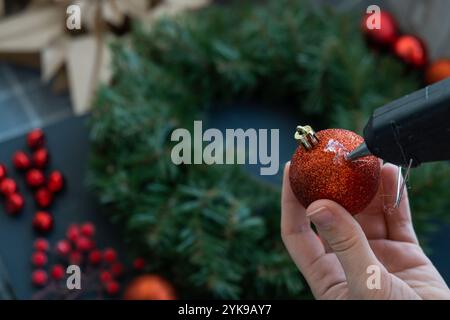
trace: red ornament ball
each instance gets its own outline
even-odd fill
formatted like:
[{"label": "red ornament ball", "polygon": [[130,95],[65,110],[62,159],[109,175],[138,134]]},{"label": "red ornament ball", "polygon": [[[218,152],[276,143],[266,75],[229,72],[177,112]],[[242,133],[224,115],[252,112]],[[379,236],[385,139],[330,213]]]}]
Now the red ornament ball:
[{"label": "red ornament ball", "polygon": [[105,284],[113,280],[113,276],[112,276],[111,272],[107,271],[102,271],[99,276],[100,280],[103,284]]},{"label": "red ornament ball", "polygon": [[36,188],[40,187],[45,184],[45,177],[44,173],[40,170],[36,169],[32,169],[28,171],[26,175],[26,181],[28,186],[32,188]]},{"label": "red ornament ball", "polygon": [[27,138],[27,142],[28,146],[32,149],[36,149],[41,148],[44,146],[45,142],[45,136],[44,132],[40,129],[35,129],[28,133]]},{"label": "red ornament ball", "polygon": [[374,23],[376,22],[376,15],[368,14],[363,17],[362,24],[362,29],[363,33],[370,42],[374,44],[379,46],[386,47],[390,46],[394,43],[397,38],[398,34],[398,29],[397,24],[393,16],[389,13],[385,11],[380,11],[380,27],[381,28],[377,29]]},{"label": "red ornament ball", "polygon": [[80,236],[76,241],[76,245],[77,249],[81,252],[87,252],[93,249],[93,242],[88,238],[84,236]]},{"label": "red ornament ball", "polygon": [[425,79],[427,84],[433,84],[437,82],[441,81],[445,79],[450,78],[450,59],[440,59],[431,64],[426,70]]},{"label": "red ornament ball", "polygon": [[167,281],[161,277],[157,275],[153,275],[149,274],[140,276],[131,281],[124,293],[124,300],[172,300],[176,299],[175,291],[171,284]]},{"label": "red ornament ball", "polygon": [[422,41],[418,38],[414,36],[410,35],[405,35],[398,38],[394,45],[394,52],[397,57],[407,64],[415,68],[423,68],[427,63],[428,59],[426,50],[425,46]]},{"label": "red ornament ball", "polygon": [[119,277],[123,275],[125,269],[123,264],[119,262],[115,262],[111,267],[111,272],[113,275],[113,276],[118,278]]},{"label": "red ornament ball", "polygon": [[104,250],[103,254],[104,260],[108,263],[114,263],[116,261],[117,257],[117,253],[114,249],[110,248],[108,248]]},{"label": "red ornament ball", "polygon": [[17,151],[13,156],[13,159],[12,159],[14,167],[18,170],[27,170],[29,169],[31,165],[31,161],[29,157],[25,152],[21,151]]},{"label": "red ornament ball", "polygon": [[118,294],[120,290],[120,286],[119,283],[113,280],[108,282],[105,285],[105,290],[108,295],[113,296],[117,295]]},{"label": "red ornament ball", "polygon": [[146,263],[144,259],[139,257],[139,258],[134,259],[133,264],[133,268],[138,271],[142,271],[145,267]]},{"label": "red ornament ball", "polygon": [[49,161],[49,154],[48,150],[44,148],[41,148],[34,152],[33,156],[33,163],[35,167],[42,169],[46,167]]},{"label": "red ornament ball", "polygon": [[95,228],[94,224],[90,222],[87,222],[82,225],[81,225],[80,229],[81,233],[82,234],[87,237],[93,237],[95,233]]},{"label": "red ornament ball", "polygon": [[54,172],[51,172],[48,178],[48,181],[47,186],[50,191],[54,193],[60,192],[63,189],[64,185],[64,178],[61,172],[57,171],[52,171]]},{"label": "red ornament ball", "polygon": [[93,250],[89,255],[89,262],[93,265],[97,265],[101,263],[102,261],[102,252],[99,250]]},{"label": "red ornament ball", "polygon": [[351,131],[340,129],[329,129],[317,132],[318,142],[311,150],[306,150],[303,146],[299,146],[292,157],[289,175],[292,190],[301,204],[306,207],[316,200],[323,199],[333,200],[343,206],[352,214],[356,214],[362,211],[371,201],[378,190],[380,179],[380,162],[375,156],[367,156],[355,161],[349,161],[344,157],[363,142],[363,138]]},{"label": "red ornament ball", "polygon": [[17,213],[21,212],[24,207],[25,203],[23,196],[17,193],[14,193],[7,196],[5,207],[7,212],[12,215],[19,214]]},{"label": "red ornament ball", "polygon": [[35,250],[44,252],[48,251],[49,247],[49,243],[46,239],[42,238],[39,238],[34,241],[34,248]]},{"label": "red ornament ball", "polygon": [[32,224],[35,230],[39,232],[46,233],[52,230],[53,226],[53,218],[50,213],[43,211],[39,211],[34,216]]},{"label": "red ornament ball", "polygon": [[59,264],[55,265],[54,265],[51,270],[51,276],[53,279],[58,281],[59,280],[63,279],[65,274],[65,270],[63,266]]},{"label": "red ornament ball", "polygon": [[43,252],[39,251],[32,254],[32,263],[34,266],[39,268],[42,267],[46,265],[48,260],[47,255]]},{"label": "red ornament ball", "polygon": [[7,177],[7,169],[5,165],[4,164],[0,164],[0,181],[1,181]]},{"label": "red ornament ball", "polygon": [[69,256],[69,260],[70,264],[79,265],[81,264],[83,259],[83,255],[80,253],[82,252],[74,251],[72,252],[71,252]]},{"label": "red ornament ball", "polygon": [[80,233],[79,226],[75,224],[71,224],[68,228],[66,232],[66,237],[71,241],[75,243],[80,235]]},{"label": "red ornament ball", "polygon": [[15,193],[19,190],[18,189],[16,182],[13,179],[9,178],[5,178],[7,179],[3,179],[0,183],[0,192],[5,196],[7,196]]},{"label": "red ornament ball", "polygon": [[52,203],[53,199],[53,195],[47,188],[43,187],[39,189],[38,189],[35,194],[35,200],[38,207],[44,209],[50,207]]},{"label": "red ornament ball", "polygon": [[65,240],[60,240],[56,245],[56,250],[59,255],[64,257],[68,255],[71,251],[72,249],[72,247],[69,241]]},{"label": "red ornament ball", "polygon": [[48,276],[46,272],[43,270],[35,270],[32,274],[32,282],[34,285],[38,287],[42,287],[46,285],[48,280]]}]

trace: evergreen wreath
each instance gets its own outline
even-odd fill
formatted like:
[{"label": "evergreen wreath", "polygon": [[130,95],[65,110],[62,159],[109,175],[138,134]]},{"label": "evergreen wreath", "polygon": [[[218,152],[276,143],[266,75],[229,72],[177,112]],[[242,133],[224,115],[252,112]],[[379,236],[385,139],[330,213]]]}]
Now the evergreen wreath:
[{"label": "evergreen wreath", "polygon": [[[136,25],[130,37],[114,43],[113,84],[100,89],[91,118],[92,149],[90,182],[105,211],[124,231],[130,250],[148,258],[154,272],[164,275],[175,284],[181,298],[207,297],[230,298],[298,298],[308,295],[307,286],[283,246],[279,232],[280,209],[280,189],[252,177],[241,168],[232,166],[174,165],[170,158],[171,149],[170,134],[176,127],[191,128],[194,120],[203,119],[208,108],[215,103],[250,98],[291,106],[280,111],[298,118],[300,123],[310,123],[317,129],[332,127],[346,128],[360,132],[372,109],[419,88],[418,76],[390,56],[374,53],[368,48],[359,31],[360,15],[338,13],[327,7],[317,7],[308,1],[273,0],[258,4],[240,3],[224,6],[215,6],[160,21],[149,30]],[[415,223],[420,235],[432,226],[430,220],[445,216],[450,207],[450,191],[446,186],[450,173],[448,164],[425,165],[412,173],[410,196]]]}]

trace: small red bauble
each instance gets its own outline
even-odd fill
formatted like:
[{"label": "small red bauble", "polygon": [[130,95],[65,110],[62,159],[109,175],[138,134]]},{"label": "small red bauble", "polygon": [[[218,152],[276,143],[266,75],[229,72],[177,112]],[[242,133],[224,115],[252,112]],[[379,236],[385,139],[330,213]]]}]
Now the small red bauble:
[{"label": "small red bauble", "polygon": [[378,30],[373,24],[376,19],[375,15],[368,14],[364,16],[362,23],[362,30],[367,39],[371,42],[375,44],[380,46],[387,47],[393,44],[397,37],[398,33],[398,29],[397,24],[395,20],[392,15],[385,11],[380,11],[380,27]]},{"label": "small red bauble", "polygon": [[104,284],[112,280],[113,280],[113,278],[112,274],[108,271],[102,271],[100,274],[100,281]]},{"label": "small red bauble", "polygon": [[42,267],[46,265],[48,260],[46,254],[40,251],[33,253],[32,258],[32,264],[36,267]]},{"label": "small red bauble", "polygon": [[87,222],[82,225],[81,224],[80,230],[83,235],[87,237],[93,237],[95,233],[95,227],[92,223],[88,222]]},{"label": "small red bauble", "polygon": [[145,268],[145,264],[146,264],[144,259],[142,258],[136,258],[133,262],[133,268],[138,271],[140,271],[144,269]]},{"label": "small red bauble", "polygon": [[4,164],[0,164],[0,181],[1,181],[7,177],[7,169],[5,165]]},{"label": "small red bauble", "polygon": [[426,49],[422,41],[418,38],[414,36],[410,35],[405,35],[398,38],[394,45],[394,54],[398,57],[404,62],[409,65],[416,68],[421,68],[426,65],[428,60],[427,55]]},{"label": "small red bauble", "polygon": [[93,250],[89,255],[89,262],[93,265],[97,265],[101,263],[102,261],[102,252],[99,250]]},{"label": "small red bauble", "polygon": [[307,207],[313,202],[320,199],[327,199],[335,201],[344,207],[352,214],[356,214],[362,211],[371,201],[378,190],[380,178],[380,162],[375,156],[367,156],[355,161],[349,161],[344,157],[363,142],[363,138],[351,131],[340,129],[330,129],[317,132],[318,143],[307,151],[303,146],[299,146],[292,157],[289,174],[292,191],[303,206]]},{"label": "small red bauble", "polygon": [[48,276],[46,272],[43,270],[35,270],[32,274],[32,283],[36,286],[40,287],[45,286],[48,280]]},{"label": "small red bauble", "polygon": [[114,277],[119,277],[123,275],[125,269],[123,264],[118,262],[115,262],[111,267],[111,273],[112,273]]},{"label": "small red bauble", "polygon": [[78,225],[74,224],[73,224],[69,226],[66,232],[66,237],[71,241],[75,243],[80,235],[80,231]]},{"label": "small red bauble", "polygon": [[46,167],[49,161],[49,154],[46,148],[41,148],[34,152],[33,157],[33,162],[34,166],[41,169]]},{"label": "small red bauble", "polygon": [[27,138],[27,142],[28,146],[32,149],[42,148],[44,146],[45,142],[45,137],[44,132],[40,129],[35,129],[28,133]]},{"label": "small red bauble", "polygon": [[106,248],[103,253],[104,259],[106,262],[111,263],[115,262],[117,258],[117,253],[114,249],[110,248]]},{"label": "small red bauble", "polygon": [[0,183],[0,192],[5,196],[7,196],[15,193],[19,190],[18,189],[16,182],[13,179],[9,178],[5,178],[7,179],[3,179]]},{"label": "small red bauble", "polygon": [[54,172],[51,172],[48,178],[48,181],[47,186],[50,191],[54,193],[56,193],[62,190],[64,186],[64,178],[61,172],[57,171],[52,171]]},{"label": "small red bauble", "polygon": [[140,276],[131,281],[125,290],[124,295],[124,300],[172,300],[176,299],[175,291],[172,285],[168,281],[157,275],[148,274]]},{"label": "small red bauble", "polygon": [[70,253],[69,258],[69,262],[72,264],[76,265],[80,265],[82,263],[83,257],[81,253],[77,251],[74,251]]},{"label": "small red bauble", "polygon": [[5,207],[8,213],[13,215],[18,213],[21,212],[24,207],[25,203],[23,196],[17,193],[14,193],[7,196]]},{"label": "small red bauble", "polygon": [[56,265],[54,265],[51,270],[51,275],[54,280],[60,280],[64,278],[65,272],[64,268],[62,265],[58,264]]},{"label": "small red bauble", "polygon": [[13,163],[14,167],[18,170],[27,170],[30,168],[31,164],[30,158],[29,157],[26,153],[22,151],[17,151],[13,156]]},{"label": "small red bauble", "polygon": [[56,246],[56,250],[59,255],[62,256],[66,256],[70,253],[72,248],[70,242],[66,240],[59,240]]},{"label": "small red bauble", "polygon": [[28,171],[26,175],[26,181],[28,186],[32,188],[36,188],[40,187],[45,184],[45,177],[42,171],[37,169],[32,169]]},{"label": "small red bauble", "polygon": [[46,233],[52,230],[53,224],[53,218],[50,214],[50,213],[43,211],[39,211],[34,216],[32,224],[35,230],[39,232]]},{"label": "small red bauble", "polygon": [[50,207],[51,203],[52,205],[53,198],[53,194],[46,188],[41,188],[35,192],[35,200],[37,204],[39,207],[44,209]]},{"label": "small red bauble", "polygon": [[49,247],[49,244],[47,240],[43,238],[39,238],[34,241],[34,246],[35,250],[44,252],[48,251]]},{"label": "small red bauble", "polygon": [[105,289],[107,294],[111,296],[117,295],[118,294],[120,290],[120,285],[115,281],[114,280],[107,282],[105,285]]},{"label": "small red bauble", "polygon": [[86,237],[82,236],[76,240],[76,245],[77,249],[81,252],[85,252],[90,251],[93,247],[93,245],[92,240]]},{"label": "small red bauble", "polygon": [[425,78],[427,84],[433,84],[437,82],[441,81],[445,79],[450,78],[450,59],[440,59],[431,64],[426,70]]}]

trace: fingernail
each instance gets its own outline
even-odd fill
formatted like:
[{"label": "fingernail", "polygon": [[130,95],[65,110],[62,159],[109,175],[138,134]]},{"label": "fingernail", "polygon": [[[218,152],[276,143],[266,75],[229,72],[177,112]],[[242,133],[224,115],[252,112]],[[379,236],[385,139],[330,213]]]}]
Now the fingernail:
[{"label": "fingernail", "polygon": [[334,221],[334,218],[332,212],[326,207],[321,207],[311,212],[306,215],[317,228],[320,229],[324,230],[329,229],[332,225]]}]

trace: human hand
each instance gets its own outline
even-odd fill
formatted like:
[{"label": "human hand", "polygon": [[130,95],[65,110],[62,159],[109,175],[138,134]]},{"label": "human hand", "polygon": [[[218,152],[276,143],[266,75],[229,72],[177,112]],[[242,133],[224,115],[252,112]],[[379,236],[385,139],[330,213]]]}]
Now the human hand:
[{"label": "human hand", "polygon": [[[450,299],[450,291],[447,285],[419,245],[412,224],[408,198],[406,189],[398,209],[393,207],[397,175],[397,167],[391,164],[384,165],[382,169],[380,187],[371,204],[362,212],[352,217],[341,205],[329,200],[319,200],[313,203],[306,209],[299,203],[291,189],[289,179],[289,162],[284,171],[282,198],[281,232],[283,241],[291,257],[307,281],[316,299]],[[369,267],[379,270],[380,288],[369,289],[368,279],[372,274],[367,272]],[[310,222],[314,224],[320,237],[312,230]]]}]

